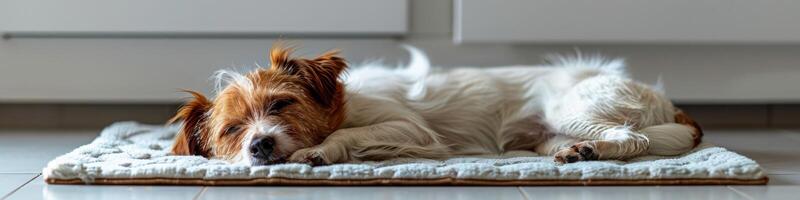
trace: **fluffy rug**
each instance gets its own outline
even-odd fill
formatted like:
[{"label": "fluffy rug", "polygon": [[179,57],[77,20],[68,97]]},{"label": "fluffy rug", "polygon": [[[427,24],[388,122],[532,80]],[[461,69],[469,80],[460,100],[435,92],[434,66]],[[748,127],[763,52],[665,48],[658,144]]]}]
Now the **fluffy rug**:
[{"label": "fluffy rug", "polygon": [[551,156],[542,156],[526,151],[513,152],[500,156],[456,157],[445,160],[413,159],[398,159],[380,162],[363,162],[314,167],[303,164],[283,164],[254,167],[230,164],[197,156],[172,156],[168,154],[177,127],[144,125],[132,122],[120,122],[112,125],[103,130],[100,136],[93,141],[51,161],[43,171],[47,182],[58,184],[180,184],[203,185],[630,185],[703,184],[765,184],[767,180],[765,173],[756,162],[739,154],[705,143],[685,155],[673,157],[645,156],[625,161],[595,161],[566,164],[555,164]]}]

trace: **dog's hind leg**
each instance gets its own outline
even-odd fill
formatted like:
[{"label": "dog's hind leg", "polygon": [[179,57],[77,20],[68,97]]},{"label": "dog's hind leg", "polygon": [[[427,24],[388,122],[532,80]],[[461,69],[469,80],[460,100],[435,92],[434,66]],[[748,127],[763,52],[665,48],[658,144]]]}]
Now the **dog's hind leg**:
[{"label": "dog's hind leg", "polygon": [[575,143],[552,154],[557,162],[568,163],[579,161],[588,160],[623,159],[643,154],[648,150],[650,143],[649,139],[645,136],[639,133],[632,131],[624,126],[620,126],[615,128],[610,128],[603,131],[603,135],[606,135],[604,139],[596,140],[585,140]]},{"label": "dog's hind leg", "polygon": [[[624,159],[640,155],[648,152],[658,154],[672,154],[688,151],[692,146],[691,127],[674,123],[676,113],[675,109],[666,97],[641,84],[622,78],[610,76],[597,76],[582,81],[548,105],[545,110],[545,121],[558,133],[584,140],[553,153],[557,162],[569,162],[598,159]],[[650,148],[654,143],[657,148]],[[651,140],[658,137],[658,141]],[[569,159],[577,156],[577,159]]]},{"label": "dog's hind leg", "polygon": [[606,129],[604,134],[613,134],[619,138],[587,139],[566,135],[568,134],[558,134],[553,136],[544,142],[538,145],[535,149],[537,153],[545,155],[553,155],[556,162],[565,163],[570,163],[579,161],[605,159],[622,159],[631,156],[639,155],[647,150],[648,141],[646,137],[634,132],[629,132],[623,127]]}]

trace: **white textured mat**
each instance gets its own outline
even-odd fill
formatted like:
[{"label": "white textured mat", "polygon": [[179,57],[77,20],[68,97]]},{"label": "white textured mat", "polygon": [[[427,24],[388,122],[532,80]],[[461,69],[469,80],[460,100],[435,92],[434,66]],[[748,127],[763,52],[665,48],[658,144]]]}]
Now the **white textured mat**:
[{"label": "white textured mat", "polygon": [[513,152],[503,156],[463,157],[445,160],[411,159],[398,159],[389,161],[340,164],[316,167],[303,164],[283,164],[253,167],[242,165],[234,165],[218,160],[210,160],[197,156],[172,156],[168,154],[173,137],[177,128],[136,124],[132,122],[121,122],[109,126],[93,141],[51,161],[42,172],[49,183],[76,184],[184,184],[207,185],[268,185],[272,184],[293,185],[460,185],[620,185],[647,184],[765,184],[767,179],[761,167],[753,160],[719,147],[704,143],[690,153],[675,157],[644,156],[626,161],[593,161],[559,165],[549,156],[539,156],[532,152]]}]

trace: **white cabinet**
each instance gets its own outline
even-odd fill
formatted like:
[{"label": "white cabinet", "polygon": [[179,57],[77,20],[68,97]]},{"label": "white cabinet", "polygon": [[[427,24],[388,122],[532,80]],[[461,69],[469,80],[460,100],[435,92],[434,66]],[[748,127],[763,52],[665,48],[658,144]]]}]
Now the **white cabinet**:
[{"label": "white cabinet", "polygon": [[489,42],[494,43],[516,43],[521,42],[544,43],[767,43],[800,42],[800,1],[790,0],[503,0],[499,1],[477,0],[454,0],[454,38],[456,42],[471,43]]},{"label": "white cabinet", "polygon": [[232,34],[270,34],[335,35],[339,34],[356,35],[401,35],[408,31],[408,0],[232,0],[219,1],[215,0],[1,0],[0,5],[0,31],[6,34],[28,34],[41,35],[66,33],[71,34],[121,33],[128,34],[153,33]]},{"label": "white cabinet", "polygon": [[381,56],[380,49],[397,49],[394,40],[408,32],[408,0],[143,0],[0,0],[0,34],[10,38],[0,40],[0,102],[175,102],[186,96],[178,91],[182,88],[208,91],[211,85],[208,77],[216,70],[222,68],[245,68],[256,62],[263,64],[269,59],[267,51],[276,39],[282,38],[301,47],[297,55],[308,56],[315,52],[338,48],[345,50],[345,56],[362,55]]}]

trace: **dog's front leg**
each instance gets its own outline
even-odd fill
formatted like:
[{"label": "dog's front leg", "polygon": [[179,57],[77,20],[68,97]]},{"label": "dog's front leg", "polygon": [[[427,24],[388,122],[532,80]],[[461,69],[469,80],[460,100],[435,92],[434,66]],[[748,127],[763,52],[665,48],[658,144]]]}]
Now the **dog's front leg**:
[{"label": "dog's front leg", "polygon": [[311,147],[298,150],[292,154],[288,160],[288,162],[299,163],[304,163],[309,164],[315,166],[322,165],[326,165],[338,162],[345,162],[351,160],[348,154],[347,145],[341,143],[337,141],[328,141],[332,138],[330,138],[319,145]]},{"label": "dog's front leg", "polygon": [[396,120],[368,126],[342,129],[338,130],[333,133],[321,144],[308,148],[298,150],[290,156],[289,162],[306,163],[314,165],[325,165],[329,164],[362,160],[381,160],[399,157],[406,157],[410,156],[414,157],[433,158],[441,157],[447,154],[447,146],[441,143],[431,129],[407,120]]}]

